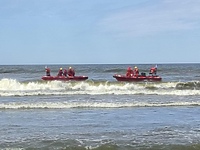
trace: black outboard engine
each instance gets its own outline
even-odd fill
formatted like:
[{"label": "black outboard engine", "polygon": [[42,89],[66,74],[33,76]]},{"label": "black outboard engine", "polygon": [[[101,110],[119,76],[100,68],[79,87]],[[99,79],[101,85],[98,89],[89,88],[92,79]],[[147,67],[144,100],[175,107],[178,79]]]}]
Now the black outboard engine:
[{"label": "black outboard engine", "polygon": [[141,75],[142,76],[146,76],[146,73],[142,72]]}]

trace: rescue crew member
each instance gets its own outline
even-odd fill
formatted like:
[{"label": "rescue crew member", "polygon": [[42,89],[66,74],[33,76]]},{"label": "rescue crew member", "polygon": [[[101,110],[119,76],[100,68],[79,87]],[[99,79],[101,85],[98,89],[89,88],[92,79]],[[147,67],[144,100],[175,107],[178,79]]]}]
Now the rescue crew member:
[{"label": "rescue crew member", "polygon": [[50,68],[49,68],[46,66],[45,68],[46,76],[50,76]]},{"label": "rescue crew member", "polygon": [[135,76],[138,76],[139,74],[139,70],[137,66],[135,66],[133,71]]},{"label": "rescue crew member", "polygon": [[62,76],[63,74],[62,68],[60,68],[57,76]]},{"label": "rescue crew member", "polygon": [[64,69],[63,74],[63,76],[67,76],[67,71],[68,70]]},{"label": "rescue crew member", "polygon": [[67,72],[67,75],[71,77],[75,76],[75,72],[73,68],[71,67],[70,66]]},{"label": "rescue crew member", "polygon": [[134,75],[133,71],[131,67],[128,67],[127,69],[126,76],[129,77],[133,76]]},{"label": "rescue crew member", "polygon": [[150,69],[149,75],[150,74],[151,74],[153,75],[151,76],[156,75],[157,71],[157,66],[153,67]]}]

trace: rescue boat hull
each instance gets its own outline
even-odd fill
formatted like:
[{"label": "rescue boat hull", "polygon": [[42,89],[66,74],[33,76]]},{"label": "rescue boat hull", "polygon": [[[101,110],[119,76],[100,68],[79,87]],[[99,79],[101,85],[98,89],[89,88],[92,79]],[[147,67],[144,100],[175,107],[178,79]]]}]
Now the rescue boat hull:
[{"label": "rescue boat hull", "polygon": [[72,77],[60,76],[44,76],[43,75],[42,80],[51,81],[57,80],[60,81],[72,81],[70,80],[79,81],[83,81],[88,79],[88,77],[86,76],[76,76]]},{"label": "rescue boat hull", "polygon": [[142,75],[136,76],[128,77],[124,75],[117,75],[117,74],[112,77],[116,78],[117,81],[123,81],[132,82],[147,81],[160,81],[163,79],[161,77],[157,76],[140,76]]}]

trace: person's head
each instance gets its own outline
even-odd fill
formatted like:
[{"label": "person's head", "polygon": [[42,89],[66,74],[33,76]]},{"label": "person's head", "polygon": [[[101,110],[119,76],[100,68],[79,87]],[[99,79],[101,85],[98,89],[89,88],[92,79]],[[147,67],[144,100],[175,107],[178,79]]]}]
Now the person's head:
[{"label": "person's head", "polygon": [[133,67],[136,69],[137,69],[137,66]]},{"label": "person's head", "polygon": [[59,69],[62,70],[62,68]]},{"label": "person's head", "polygon": [[69,67],[69,69],[72,69],[72,67]]}]

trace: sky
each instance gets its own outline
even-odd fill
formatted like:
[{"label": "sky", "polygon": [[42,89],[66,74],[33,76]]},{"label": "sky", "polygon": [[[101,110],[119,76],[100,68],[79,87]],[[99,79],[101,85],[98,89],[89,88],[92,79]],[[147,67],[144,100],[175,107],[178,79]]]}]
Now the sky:
[{"label": "sky", "polygon": [[0,0],[0,65],[37,64],[148,64],[171,63],[200,63],[200,0]]}]

